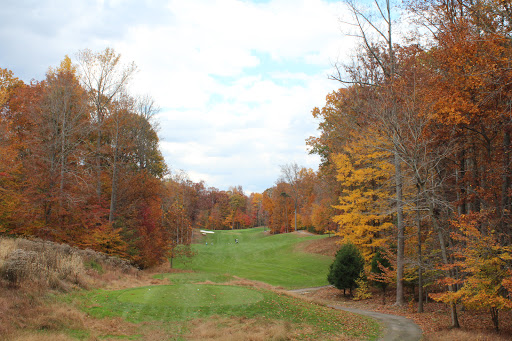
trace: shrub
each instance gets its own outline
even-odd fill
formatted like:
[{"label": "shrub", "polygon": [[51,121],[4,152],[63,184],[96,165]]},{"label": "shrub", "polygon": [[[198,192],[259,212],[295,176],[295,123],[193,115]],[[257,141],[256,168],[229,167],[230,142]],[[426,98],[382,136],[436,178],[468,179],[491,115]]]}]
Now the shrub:
[{"label": "shrub", "polygon": [[93,258],[92,260],[86,261],[84,264],[87,269],[91,269],[96,271],[99,274],[103,274],[104,272],[104,270],[101,264],[95,260]]},{"label": "shrub", "polygon": [[33,251],[27,251],[20,249],[16,249],[10,254],[9,254],[2,267],[2,275],[8,282],[11,287],[17,287],[23,280],[28,278],[36,272],[39,264],[35,261],[37,256],[37,253]]},{"label": "shrub", "polygon": [[371,298],[372,296],[371,292],[368,285],[368,282],[364,273],[362,271],[359,277],[355,282],[357,287],[354,297],[354,300],[363,300]]},{"label": "shrub", "polygon": [[357,287],[356,281],[359,277],[364,267],[364,260],[360,252],[354,244],[347,242],[341,246],[341,247],[336,254],[334,262],[331,264],[328,276],[328,282],[337,288],[344,291],[345,295],[345,289],[349,289],[352,295],[352,289]]},{"label": "shrub", "polygon": [[86,276],[86,268],[93,269],[100,275],[107,270],[116,272],[133,273],[137,271],[128,261],[88,249],[83,250],[64,244],[55,243],[50,241],[0,238],[0,277],[11,287],[19,287],[24,283],[30,285],[37,284],[41,289],[50,288],[62,291],[68,291],[74,287],[89,287]]},{"label": "shrub", "polygon": [[388,258],[385,257],[380,250],[377,250],[372,259],[371,264],[372,283],[375,287],[380,288],[384,293],[389,283],[389,278],[387,278],[386,269],[387,271],[391,270],[391,264]]}]

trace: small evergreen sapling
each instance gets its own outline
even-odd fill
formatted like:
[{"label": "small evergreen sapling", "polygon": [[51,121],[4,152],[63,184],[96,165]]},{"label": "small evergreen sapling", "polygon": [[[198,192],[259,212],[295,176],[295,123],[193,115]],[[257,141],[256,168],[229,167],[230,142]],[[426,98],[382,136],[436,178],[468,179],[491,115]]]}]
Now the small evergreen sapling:
[{"label": "small evergreen sapling", "polygon": [[344,296],[347,288],[350,290],[350,295],[352,295],[352,289],[357,287],[356,281],[359,277],[364,267],[364,260],[358,248],[353,244],[349,242],[345,242],[341,247],[336,254],[334,262],[331,264],[328,276],[328,282],[337,288],[344,291]]}]

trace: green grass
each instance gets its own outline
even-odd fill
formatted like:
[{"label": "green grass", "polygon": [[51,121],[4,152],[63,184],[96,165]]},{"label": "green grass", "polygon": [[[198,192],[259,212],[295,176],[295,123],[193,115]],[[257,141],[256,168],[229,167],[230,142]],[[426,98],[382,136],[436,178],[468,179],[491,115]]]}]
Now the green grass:
[{"label": "green grass", "polygon": [[[192,259],[176,260],[175,267],[181,269],[188,269],[208,273],[229,274],[240,277],[265,282],[275,286],[281,286],[289,289],[327,285],[328,266],[332,263],[332,258],[320,255],[303,253],[296,250],[297,243],[322,238],[325,236],[306,236],[294,234],[264,235],[262,227],[253,229],[225,231],[217,231],[204,237],[202,243],[193,245],[193,249],[197,253]],[[236,237],[240,243],[235,244]]]},{"label": "green grass", "polygon": [[[300,331],[301,334],[294,334],[294,339],[321,340],[339,339],[341,335],[371,340],[377,339],[380,331],[379,326],[374,320],[353,314],[324,307],[268,290],[222,284],[230,281],[234,276],[261,281],[277,286],[292,288],[318,286],[327,284],[326,277],[331,258],[322,256],[302,253],[298,250],[297,243],[324,237],[289,234],[269,236],[262,233],[262,228],[248,230],[218,231],[205,237],[202,243],[192,246],[197,253],[192,259],[175,260],[176,267],[196,271],[159,274],[154,277],[169,279],[170,285],[151,286],[113,291],[100,290],[79,292],[65,296],[68,302],[73,302],[90,315],[97,318],[112,317],[121,317],[126,321],[164,330],[176,340],[184,339],[196,323],[203,321],[231,321],[240,318],[254,319],[268,327],[276,320],[288,324],[291,331]],[[137,339],[138,334],[130,336]],[[216,327],[221,329],[222,322]],[[236,237],[240,243],[235,244]]]},{"label": "green grass", "polygon": [[83,310],[93,317],[99,318],[121,316],[127,321],[135,323],[141,323],[149,321],[158,321],[164,324],[172,325],[175,330],[181,330],[185,335],[188,330],[187,323],[194,319],[202,319],[217,316],[232,317],[261,318],[271,321],[280,320],[289,322],[294,330],[309,326],[308,332],[304,339],[325,340],[334,339],[342,333],[349,336],[359,337],[372,340],[377,338],[379,331],[379,326],[375,321],[346,312],[333,310],[298,299],[265,290],[241,287],[218,285],[181,284],[172,286],[154,286],[114,291],[97,290],[70,295],[68,298],[79,304]]},{"label": "green grass", "polygon": [[255,291],[247,288],[234,286],[208,285],[201,285],[188,284],[184,285],[176,285],[141,287],[125,291],[117,296],[117,300],[124,303],[145,304],[151,304],[155,306],[175,307],[182,308],[188,307],[193,308],[215,305],[217,306],[232,305],[250,304],[258,302],[263,299],[262,295]]}]

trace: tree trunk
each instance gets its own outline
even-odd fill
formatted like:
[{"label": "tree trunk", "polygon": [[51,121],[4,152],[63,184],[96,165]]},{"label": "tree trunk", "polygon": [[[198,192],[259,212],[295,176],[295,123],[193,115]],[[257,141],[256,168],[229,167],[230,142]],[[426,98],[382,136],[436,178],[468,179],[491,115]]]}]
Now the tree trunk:
[{"label": "tree trunk", "polygon": [[117,160],[118,156],[119,130],[118,122],[116,122],[115,144],[113,161],[112,182],[112,187],[110,207],[109,220],[110,224],[114,221],[115,217],[117,200],[117,185],[118,179],[117,172],[118,174]]},{"label": "tree trunk", "polygon": [[422,255],[421,229],[421,223],[420,214],[419,210],[418,209],[416,213],[417,217],[418,243],[418,264],[419,262],[418,269],[418,306],[417,310],[419,314],[424,312],[423,301],[423,281],[422,274],[423,270]]},{"label": "tree trunk", "polygon": [[[511,186],[511,182],[510,155],[509,156],[511,140],[510,133],[509,129],[505,129],[503,140],[503,167],[504,169],[503,174],[501,196],[501,231],[502,235],[507,236],[509,235],[507,219],[510,214],[510,200],[509,198]],[[504,240],[501,242],[510,242]]]},{"label": "tree trunk", "polygon": [[402,187],[403,185],[402,180],[401,165],[399,156],[396,151],[394,155],[395,173],[396,197],[396,208],[397,246],[397,275],[396,300],[395,305],[405,305],[403,276],[404,274],[404,258],[405,242],[403,218],[403,196]]},{"label": "tree trunk", "polygon": [[99,204],[101,201],[101,155],[100,151],[101,147],[101,132],[99,127],[98,130],[98,134],[96,144],[96,153],[95,157],[96,167],[96,193]]},{"label": "tree trunk", "polygon": [[295,231],[297,231],[297,200],[295,200],[295,208],[294,219],[294,223]]},{"label": "tree trunk", "polygon": [[497,308],[493,307],[490,308],[491,318],[496,332],[499,332],[499,311]]},{"label": "tree trunk", "polygon": [[[438,234],[438,237],[441,249],[441,252],[444,264],[447,265],[449,264],[449,261],[447,252],[445,239],[438,221],[434,211],[433,204],[429,201],[429,212],[433,221],[434,227]],[[456,305],[455,303],[450,303],[450,309],[452,324],[451,328],[460,328],[460,324],[459,324]],[[455,292],[455,289],[453,285],[449,285],[447,289],[451,292]],[[453,277],[452,271],[448,269],[448,276]]]},{"label": "tree trunk", "polygon": [[112,178],[112,189],[110,206],[109,221],[111,224],[115,218],[115,214],[117,197],[117,171],[118,173],[117,166],[117,150],[114,155],[113,173]]}]

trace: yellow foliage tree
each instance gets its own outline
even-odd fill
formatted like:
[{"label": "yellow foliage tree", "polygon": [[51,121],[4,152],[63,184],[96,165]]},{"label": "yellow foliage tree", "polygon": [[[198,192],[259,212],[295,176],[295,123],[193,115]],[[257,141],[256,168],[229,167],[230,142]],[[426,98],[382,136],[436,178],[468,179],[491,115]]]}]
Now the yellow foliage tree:
[{"label": "yellow foliage tree", "polygon": [[458,222],[453,222],[458,231],[453,234],[454,240],[461,242],[454,255],[460,260],[452,266],[459,266],[462,279],[447,277],[440,280],[440,284],[460,284],[461,288],[457,291],[451,291],[430,295],[436,300],[448,303],[463,303],[466,307],[474,309],[488,309],[496,331],[499,331],[499,311],[512,310],[512,271],[509,267],[512,263],[512,245],[502,246],[499,241],[500,237],[491,226],[483,227],[484,223],[490,218],[483,213],[461,216]]},{"label": "yellow foliage tree", "polygon": [[337,170],[337,178],[342,188],[342,193],[339,199],[339,205],[333,206],[342,212],[332,219],[340,226],[337,235],[349,240],[360,248],[366,260],[370,260],[375,249],[380,247],[385,249],[389,235],[388,230],[393,227],[391,214],[392,182],[394,168],[392,162],[392,154],[385,150],[382,140],[374,139],[369,136],[359,138],[345,148],[345,153],[336,154],[333,159]]}]

